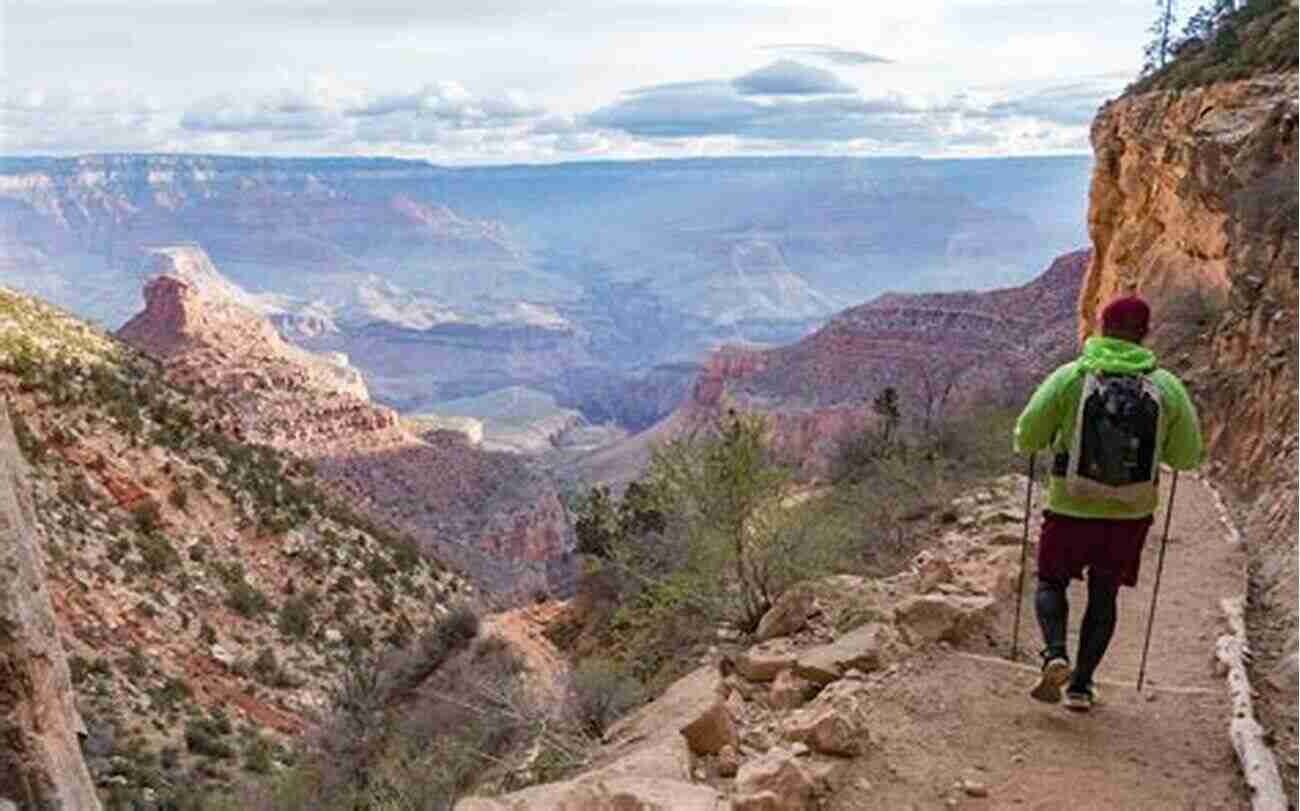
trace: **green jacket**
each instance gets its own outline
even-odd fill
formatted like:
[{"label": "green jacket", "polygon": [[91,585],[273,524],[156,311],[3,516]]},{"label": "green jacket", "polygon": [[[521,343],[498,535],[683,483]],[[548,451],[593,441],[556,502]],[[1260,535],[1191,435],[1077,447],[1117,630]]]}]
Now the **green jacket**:
[{"label": "green jacket", "polygon": [[[1067,450],[1086,371],[1128,374],[1146,372],[1162,394],[1161,413],[1161,434],[1164,440],[1159,452],[1159,460],[1178,470],[1191,470],[1202,461],[1203,448],[1197,413],[1181,382],[1171,373],[1156,367],[1156,358],[1152,352],[1136,344],[1116,338],[1092,337],[1087,340],[1081,357],[1056,369],[1040,384],[1017,421],[1014,442],[1017,453],[1029,453],[1051,447],[1051,454]],[[1112,500],[1077,497],[1066,494],[1064,477],[1051,476],[1047,508],[1055,513],[1084,518],[1137,518],[1151,515],[1157,507],[1157,496],[1154,492],[1149,502],[1135,506]]]}]

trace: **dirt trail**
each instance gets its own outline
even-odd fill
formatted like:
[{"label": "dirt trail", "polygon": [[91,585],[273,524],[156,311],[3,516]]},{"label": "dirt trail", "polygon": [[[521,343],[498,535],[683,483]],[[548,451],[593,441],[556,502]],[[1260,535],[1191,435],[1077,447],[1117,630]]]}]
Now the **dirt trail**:
[{"label": "dirt trail", "polygon": [[[1121,590],[1117,633],[1097,675],[1105,704],[1084,716],[1033,701],[1026,695],[1036,681],[1037,652],[1041,643],[1033,612],[1033,549],[1022,608],[1020,664],[1004,660],[1010,646],[1012,612],[1008,609],[990,636],[957,649],[937,648],[910,661],[877,687],[869,724],[874,754],[855,763],[845,791],[838,793],[832,808],[1093,809],[1242,809],[1250,806],[1227,733],[1231,710],[1224,684],[1213,672],[1214,641],[1224,628],[1219,600],[1243,592],[1245,555],[1219,517],[1211,491],[1195,477],[1183,475],[1180,480],[1142,695],[1134,689],[1163,529],[1163,507],[1147,541],[1138,587]],[[1071,656],[1077,651],[1076,634],[1086,599],[1083,583],[1073,583],[1070,592]],[[955,784],[964,779],[980,783],[988,796],[975,796]],[[1041,499],[1037,495],[1031,539],[1036,539]]]}]

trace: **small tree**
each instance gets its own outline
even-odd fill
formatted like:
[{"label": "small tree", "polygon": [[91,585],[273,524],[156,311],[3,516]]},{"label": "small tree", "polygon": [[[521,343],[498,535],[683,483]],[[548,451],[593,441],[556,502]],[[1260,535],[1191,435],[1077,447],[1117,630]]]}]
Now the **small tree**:
[{"label": "small tree", "polygon": [[901,417],[897,390],[891,386],[886,386],[873,400],[871,405],[872,411],[881,419],[881,440],[886,447],[893,442]]},{"label": "small tree", "polygon": [[1175,13],[1175,0],[1156,0],[1158,16],[1148,30],[1152,37],[1144,50],[1145,61],[1142,73],[1146,75],[1164,68],[1173,48],[1172,36]]},{"label": "small tree", "polygon": [[766,442],[766,421],[760,416],[731,413],[714,437],[680,439],[654,450],[649,477],[652,485],[676,504],[689,540],[687,550],[691,559],[681,571],[704,575],[704,580],[713,579],[712,589],[722,601],[736,600],[736,610],[726,612],[746,630],[754,628],[780,592],[775,555],[781,530],[779,497],[792,478],[792,471],[772,460]]},{"label": "small tree", "polygon": [[580,499],[575,523],[576,549],[578,553],[602,557],[607,556],[617,531],[617,521],[614,504],[607,486],[592,487],[586,496]]},{"label": "small tree", "polygon": [[949,352],[936,352],[924,353],[913,362],[912,367],[921,409],[921,428],[923,437],[928,438],[932,437],[937,424],[943,419],[947,404],[960,377],[978,360],[964,354]]}]

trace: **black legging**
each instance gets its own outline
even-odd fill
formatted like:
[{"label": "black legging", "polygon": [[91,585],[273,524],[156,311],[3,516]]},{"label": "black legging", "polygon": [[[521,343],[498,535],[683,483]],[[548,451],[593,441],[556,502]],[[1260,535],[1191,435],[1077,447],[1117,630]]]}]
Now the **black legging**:
[{"label": "black legging", "polygon": [[[1090,686],[1094,672],[1101,661],[1112,638],[1117,619],[1116,600],[1119,584],[1115,578],[1093,572],[1090,567],[1088,574],[1088,600],[1080,631],[1078,657],[1068,689],[1081,692]],[[1067,579],[1040,578],[1036,593],[1036,611],[1046,645],[1045,657],[1069,659],[1066,646],[1068,620]]]}]

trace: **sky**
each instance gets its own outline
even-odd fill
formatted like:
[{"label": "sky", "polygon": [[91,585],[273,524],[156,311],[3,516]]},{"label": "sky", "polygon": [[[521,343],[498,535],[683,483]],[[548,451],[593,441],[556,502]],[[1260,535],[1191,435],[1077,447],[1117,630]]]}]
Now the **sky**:
[{"label": "sky", "polygon": [[1085,153],[1092,113],[1136,76],[1155,4],[1147,0],[1017,2],[1013,0],[798,1],[676,0],[178,0],[0,0],[0,154],[70,155],[101,152],[190,152],[259,155],[387,155],[451,165],[768,154],[987,156]]}]

